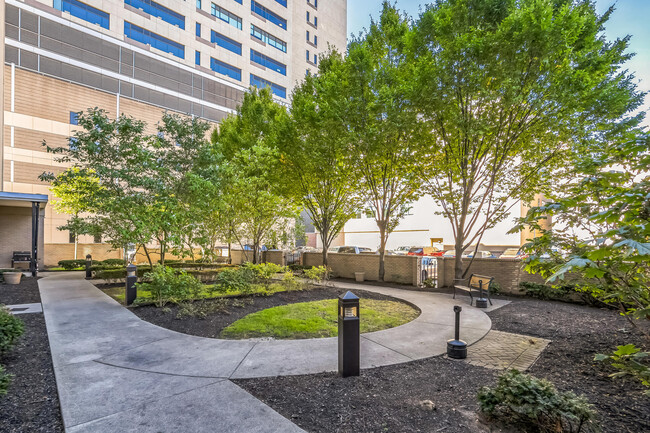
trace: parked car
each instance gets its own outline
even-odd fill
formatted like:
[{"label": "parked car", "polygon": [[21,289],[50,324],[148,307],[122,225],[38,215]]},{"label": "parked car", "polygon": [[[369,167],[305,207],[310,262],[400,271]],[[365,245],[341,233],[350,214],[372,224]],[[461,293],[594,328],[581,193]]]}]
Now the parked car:
[{"label": "parked car", "polygon": [[350,254],[352,254],[373,253],[371,248],[366,247],[350,246],[339,246],[337,251],[333,251],[333,252]]},{"label": "parked car", "polygon": [[442,256],[444,252],[436,247],[413,247],[408,251],[407,255],[414,256]]},{"label": "parked car", "polygon": [[400,246],[393,250],[392,250],[395,255],[407,255],[407,254],[412,247],[413,246]]},{"label": "parked car", "polygon": [[[487,251],[479,251],[476,253],[476,257],[479,258],[496,258],[497,256],[492,253],[493,252]],[[474,252],[472,252],[467,255],[467,258],[473,258],[474,254]]]},{"label": "parked car", "polygon": [[526,254],[518,248],[508,248],[498,257],[501,258],[510,258],[521,259],[526,258],[529,256]]},{"label": "parked car", "polygon": [[443,257],[449,257],[454,258],[455,256],[455,250],[447,250],[446,252],[445,250],[442,256]]}]

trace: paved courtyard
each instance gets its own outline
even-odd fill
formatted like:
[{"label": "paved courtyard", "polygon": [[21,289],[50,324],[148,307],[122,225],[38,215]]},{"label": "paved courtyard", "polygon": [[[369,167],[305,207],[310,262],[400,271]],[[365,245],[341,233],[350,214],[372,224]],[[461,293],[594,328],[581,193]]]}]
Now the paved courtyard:
[{"label": "paved courtyard", "polygon": [[[283,341],[224,340],[197,337],[174,332],[143,321],[84,279],[82,273],[59,273],[40,279],[39,285],[51,348],[64,423],[68,432],[178,431],[283,432],[301,431],[298,427],[234,384],[228,379],[317,373],[337,370],[337,338]],[[484,311],[469,306],[463,298],[454,300],[448,295],[364,285],[338,283],[341,288],[369,290],[403,299],[417,306],[423,312],[417,319],[399,327],[363,335],[361,339],[361,363],[363,368],[401,363],[442,354],[446,351],[446,341],[453,337],[454,304],[464,305],[461,324],[461,338],[471,344],[478,341],[488,333],[492,324]],[[492,310],[508,302],[496,300]]]}]

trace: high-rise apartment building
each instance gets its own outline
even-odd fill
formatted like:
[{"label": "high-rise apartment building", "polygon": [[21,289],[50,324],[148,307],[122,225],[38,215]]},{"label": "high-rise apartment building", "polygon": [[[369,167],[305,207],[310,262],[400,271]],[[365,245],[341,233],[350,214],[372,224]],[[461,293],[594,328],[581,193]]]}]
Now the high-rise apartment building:
[{"label": "high-rise apartment building", "polygon": [[[50,197],[48,186],[37,179],[45,171],[57,173],[65,169],[65,165],[56,163],[41,145],[43,139],[51,146],[65,145],[76,124],[76,112],[92,107],[104,108],[110,115],[127,114],[155,125],[164,110],[193,115],[216,123],[233,112],[249,86],[270,87],[278,101],[288,103],[291,90],[308,71],[316,71],[319,56],[331,46],[345,50],[347,0],[85,0],[1,0],[0,12],[5,23],[3,53],[5,61],[2,88],[0,165],[0,268],[10,265],[12,250],[30,250],[30,232],[24,233],[31,219],[28,207],[32,202],[40,202],[41,257],[49,264],[70,256],[70,235],[56,229],[65,223],[67,216],[58,214],[43,202]],[[101,251],[100,240],[83,236],[81,242],[98,244],[95,250]]]}]

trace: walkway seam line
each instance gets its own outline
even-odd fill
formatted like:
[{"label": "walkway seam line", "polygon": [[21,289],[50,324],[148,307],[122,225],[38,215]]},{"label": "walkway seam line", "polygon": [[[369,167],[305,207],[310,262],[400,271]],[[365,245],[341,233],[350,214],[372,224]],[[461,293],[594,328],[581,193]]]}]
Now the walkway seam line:
[{"label": "walkway seam line", "polygon": [[385,345],[371,339],[365,336],[361,335],[359,336],[373,343],[392,351],[401,355],[411,360],[415,360],[415,358],[412,358],[412,357],[398,351]]},{"label": "walkway seam line", "polygon": [[233,376],[244,361],[249,355],[252,351],[258,344],[258,342],[255,342],[254,344],[249,350],[246,354],[237,365],[230,374],[227,378],[230,379],[232,379],[232,375]]},{"label": "walkway seam line", "polygon": [[156,374],[175,377],[188,377],[195,378],[212,379],[227,380],[230,378],[226,376],[206,376],[200,375],[178,374],[164,372],[148,370],[126,366],[114,364],[100,359],[96,359],[91,361],[100,364],[111,367],[134,371]]}]

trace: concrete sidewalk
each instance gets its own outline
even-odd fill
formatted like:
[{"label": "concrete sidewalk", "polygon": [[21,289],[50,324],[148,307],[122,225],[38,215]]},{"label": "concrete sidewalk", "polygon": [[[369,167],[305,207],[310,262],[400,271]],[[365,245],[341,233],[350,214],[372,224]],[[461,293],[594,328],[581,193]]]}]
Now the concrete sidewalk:
[{"label": "concrete sidewalk", "polygon": [[[302,431],[298,427],[227,379],[316,373],[337,370],[337,338],[283,341],[220,340],[191,336],[164,329],[141,320],[83,278],[83,273],[61,273],[38,280],[65,425],[68,432],[163,432],[170,431],[285,432]],[[446,351],[446,342],[453,334],[453,305],[464,303],[444,295],[371,286],[339,283],[342,288],[369,290],[403,299],[419,307],[423,311],[417,319],[399,327],[363,335],[361,342],[361,368],[400,363],[441,354]],[[491,322],[484,312],[464,304],[460,336],[470,344],[482,338],[490,330]],[[495,301],[496,308],[505,301]]]}]

